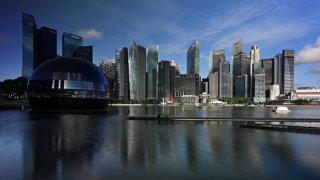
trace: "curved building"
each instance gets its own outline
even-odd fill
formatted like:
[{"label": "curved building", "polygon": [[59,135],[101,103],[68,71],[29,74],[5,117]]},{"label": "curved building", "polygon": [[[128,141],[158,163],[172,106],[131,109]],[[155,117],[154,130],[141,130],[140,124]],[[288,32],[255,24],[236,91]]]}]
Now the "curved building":
[{"label": "curved building", "polygon": [[34,110],[41,109],[104,109],[107,107],[108,101],[105,94],[107,87],[107,81],[99,68],[93,64],[80,58],[68,57],[58,57],[47,61],[37,67],[31,76],[28,83],[28,96],[30,105]]},{"label": "curved building", "polygon": [[200,65],[199,67],[200,59],[200,54],[199,41],[196,41],[192,43],[192,44],[189,48],[187,52],[187,74],[189,75],[200,74]]}]

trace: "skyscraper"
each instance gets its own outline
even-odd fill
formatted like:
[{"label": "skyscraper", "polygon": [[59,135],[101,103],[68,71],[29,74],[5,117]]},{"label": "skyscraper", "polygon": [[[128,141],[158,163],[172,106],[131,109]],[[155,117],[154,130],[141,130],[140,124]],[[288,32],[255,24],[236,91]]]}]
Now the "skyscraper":
[{"label": "skyscraper", "polygon": [[254,102],[258,103],[261,102],[265,102],[266,100],[266,96],[265,91],[266,93],[265,84],[265,69],[263,68],[262,61],[258,61],[253,64],[253,90],[253,98]]},{"label": "skyscraper", "polygon": [[230,73],[230,62],[225,60],[226,61],[221,61],[219,65],[219,98],[228,97],[232,97],[232,76]]},{"label": "skyscraper", "polygon": [[171,62],[169,61],[163,60],[159,63],[158,68],[159,66],[158,85],[158,100],[161,101],[164,99],[166,101],[172,101],[173,95],[173,83],[175,75],[175,71],[174,67],[171,66]]},{"label": "skyscraper", "polygon": [[93,63],[93,46],[79,46],[79,48],[78,46],[74,52],[73,52],[72,56],[75,57],[81,58],[89,62]]},{"label": "skyscraper", "polygon": [[213,51],[209,51],[209,74],[213,73],[217,71],[219,71],[220,62],[223,61],[225,61],[225,55],[224,50],[211,50]]},{"label": "skyscraper", "polygon": [[69,33],[64,32],[62,38],[62,55],[65,57],[71,57],[76,49],[80,46],[82,46],[82,37]]},{"label": "skyscraper", "polygon": [[115,52],[115,58],[117,66],[118,77],[119,93],[119,100],[129,100],[129,74],[128,55],[128,48],[124,47],[121,49],[117,49]]},{"label": "skyscraper", "polygon": [[200,54],[199,41],[196,41],[192,43],[192,44],[189,48],[187,52],[187,74],[190,75],[199,74],[200,72],[200,68],[199,64],[200,58]]},{"label": "skyscraper", "polygon": [[146,48],[138,44],[134,41],[132,41],[130,46],[129,55],[129,69],[130,99],[137,100],[145,100],[146,96]]},{"label": "skyscraper", "polygon": [[35,56],[33,64],[33,69],[34,69],[46,60],[51,59],[57,56],[57,31],[53,29],[46,27],[42,27],[36,31],[35,46]]},{"label": "skyscraper", "polygon": [[282,55],[283,54],[279,53],[274,57],[274,84],[278,84],[280,89],[281,89],[282,83],[283,70],[282,69]]},{"label": "skyscraper", "polygon": [[270,98],[270,89],[273,84],[274,86],[274,58],[269,58],[267,59],[263,59],[261,60],[262,62],[263,67],[265,71],[265,80],[266,98]]},{"label": "skyscraper", "polygon": [[35,39],[37,27],[36,23],[33,16],[28,14],[23,13],[22,16],[22,42],[22,76],[28,79],[32,73],[33,71],[33,65],[35,54]]},{"label": "skyscraper", "polygon": [[[233,63],[233,85],[234,95],[236,95],[236,93],[238,86],[236,86],[236,79],[238,76],[249,75],[250,75],[250,58],[248,54],[243,53],[242,46],[242,40],[240,40],[233,43],[232,51]],[[250,92],[249,91],[249,87],[246,87],[245,90],[249,92],[245,92],[246,98],[249,96],[247,96]],[[247,76],[242,78],[247,78]],[[247,81],[244,82],[248,83]],[[250,84],[247,85],[250,86]],[[243,90],[242,88],[241,92]]]},{"label": "skyscraper", "polygon": [[287,94],[288,93],[294,90],[294,50],[284,50],[282,51],[282,55],[283,67],[282,65],[283,73],[283,84],[282,91],[280,88],[281,93]]},{"label": "skyscraper", "polygon": [[253,45],[255,46],[251,46],[250,53],[250,81],[249,92],[249,96],[252,98],[254,96],[253,91],[254,87],[253,80],[253,64],[258,62],[260,59],[260,49],[258,45]]},{"label": "skyscraper", "polygon": [[224,50],[213,50],[209,52],[209,87],[210,97],[213,98],[232,97],[232,86],[231,81],[232,83],[232,78],[230,72],[230,64],[229,62],[225,60],[225,57]]},{"label": "skyscraper", "polygon": [[147,80],[148,78],[147,85],[147,98],[150,99],[156,99],[157,97],[157,88],[158,70],[158,46],[154,45],[152,45],[147,48]]}]

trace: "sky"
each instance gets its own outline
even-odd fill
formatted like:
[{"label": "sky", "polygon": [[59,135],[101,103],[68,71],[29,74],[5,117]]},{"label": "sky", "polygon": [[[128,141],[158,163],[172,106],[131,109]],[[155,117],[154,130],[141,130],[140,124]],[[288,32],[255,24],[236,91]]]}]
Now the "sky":
[{"label": "sky", "polygon": [[43,26],[58,30],[58,54],[61,54],[61,40],[63,31],[83,36],[83,45],[93,45],[94,62],[97,66],[102,58],[114,59],[115,50],[124,47],[129,47],[131,39],[144,46],[159,45],[159,60],[173,60],[180,65],[181,74],[186,72],[186,55],[189,47],[195,39],[200,41],[200,75],[206,78],[208,74],[208,54],[210,50],[224,49],[228,60],[232,63],[231,48],[234,41],[242,39],[244,43],[244,52],[248,53],[251,45],[259,45],[261,58],[271,58],[284,49],[295,49],[295,87],[304,86],[320,86],[320,15],[319,10],[320,0],[271,0],[197,0],[160,0],[156,1],[148,0],[51,0],[5,0],[0,2],[0,80],[19,77],[21,73],[22,59],[22,12],[33,15],[39,29]]}]

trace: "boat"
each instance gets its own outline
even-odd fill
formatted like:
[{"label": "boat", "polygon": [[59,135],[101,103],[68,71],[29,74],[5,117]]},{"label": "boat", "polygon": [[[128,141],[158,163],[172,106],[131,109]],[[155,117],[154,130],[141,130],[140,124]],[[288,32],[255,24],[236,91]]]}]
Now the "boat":
[{"label": "boat", "polygon": [[285,106],[278,106],[278,108],[277,106],[275,110],[272,110],[277,113],[286,113],[291,111]]}]

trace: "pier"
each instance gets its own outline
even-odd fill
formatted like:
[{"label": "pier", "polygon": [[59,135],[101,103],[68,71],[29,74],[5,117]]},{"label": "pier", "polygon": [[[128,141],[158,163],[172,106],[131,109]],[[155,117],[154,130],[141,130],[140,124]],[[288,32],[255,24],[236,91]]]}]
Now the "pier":
[{"label": "pier", "polygon": [[243,124],[239,126],[245,128],[262,129],[268,130],[285,131],[292,132],[309,133],[320,134],[320,128],[318,127],[314,127],[298,126],[280,125],[262,124],[252,123],[248,123],[250,124]]},{"label": "pier", "polygon": [[127,120],[135,120],[154,121],[216,121],[235,122],[320,122],[320,118],[250,118],[252,117],[246,118],[241,118],[221,117],[177,117],[165,116],[161,116],[157,115],[159,116],[129,116],[128,115]]}]

